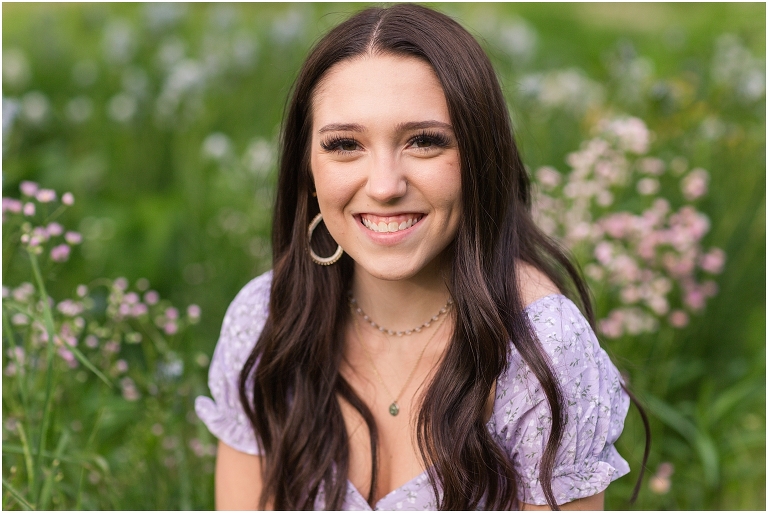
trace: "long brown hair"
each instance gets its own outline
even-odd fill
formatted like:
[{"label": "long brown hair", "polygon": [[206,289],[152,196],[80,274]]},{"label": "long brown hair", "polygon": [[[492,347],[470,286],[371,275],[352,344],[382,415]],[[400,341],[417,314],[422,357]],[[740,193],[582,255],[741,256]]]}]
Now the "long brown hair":
[{"label": "long brown hair", "polygon": [[[311,51],[296,80],[284,121],[272,235],[273,271],[268,320],[240,376],[240,397],[264,453],[264,484],[261,507],[269,501],[276,509],[311,509],[321,488],[327,509],[340,509],[347,489],[349,447],[346,428],[337,396],[343,397],[363,416],[370,434],[372,461],[369,502],[373,501],[377,471],[377,430],[372,414],[339,372],[347,312],[346,296],[353,274],[353,261],[346,255],[333,266],[316,266],[308,256],[307,226],[319,210],[313,191],[309,159],[313,91],[326,72],[336,63],[356,56],[379,53],[416,57],[432,66],[443,88],[460,153],[462,196],[464,215],[451,247],[452,263],[448,286],[455,305],[453,334],[437,371],[424,394],[417,422],[417,439],[440,509],[506,509],[519,506],[517,477],[510,460],[492,438],[483,422],[483,409],[494,383],[507,366],[508,345],[511,340],[543,388],[551,411],[551,429],[538,474],[549,507],[557,509],[551,485],[555,457],[565,426],[562,394],[548,360],[527,319],[518,286],[516,260],[529,263],[549,276],[558,287],[579,301],[590,324],[595,325],[588,289],[566,253],[532,223],[529,179],[515,145],[506,104],[490,61],[473,37],[451,18],[416,4],[401,4],[389,8],[366,8],[329,32]],[[318,229],[312,243],[319,254],[331,254],[336,246],[329,234]]]}]

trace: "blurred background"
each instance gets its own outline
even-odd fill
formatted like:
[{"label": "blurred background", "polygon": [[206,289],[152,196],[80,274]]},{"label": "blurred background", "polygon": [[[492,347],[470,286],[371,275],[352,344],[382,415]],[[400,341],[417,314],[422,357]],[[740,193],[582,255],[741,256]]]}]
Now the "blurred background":
[{"label": "blurred background", "polygon": [[[66,431],[67,448],[41,463],[41,477],[28,479],[23,469],[30,456],[17,426],[37,422],[34,387],[26,403],[17,397],[16,375],[8,369],[14,337],[4,316],[3,357],[3,507],[20,508],[10,490],[25,495],[38,479],[50,507],[58,509],[212,509],[215,440],[193,414],[194,396],[207,393],[207,368],[226,307],[246,281],[270,268],[270,223],[279,129],[286,98],[306,51],[324,32],[367,4],[6,4],[3,8],[2,73],[2,133],[3,197],[19,198],[23,180],[76,198],[57,221],[83,235],[67,261],[43,266],[48,293],[58,302],[75,296],[78,285],[122,278],[140,292],[150,286],[172,305],[200,305],[200,322],[183,330],[165,329],[161,363],[126,344],[115,376],[126,372],[137,385],[136,394],[109,388],[78,364],[62,365],[52,389],[51,451]],[[600,120],[629,115],[644,122],[648,148],[638,152],[668,166],[671,174],[625,191],[609,209],[632,211],[638,197],[668,197],[674,206],[691,203],[707,218],[700,245],[723,250],[724,265],[711,264],[707,303],[685,310],[685,300],[669,297],[686,317],[667,318],[663,307],[644,329],[603,330],[602,342],[650,413],[653,440],[646,478],[636,505],[627,504],[643,452],[644,434],[637,410],[631,410],[618,447],[634,471],[608,488],[606,506],[611,509],[765,509],[765,4],[485,4],[439,3],[430,5],[454,17],[476,36],[491,57],[502,83],[525,163],[539,182],[550,175],[535,172],[546,165],[568,176],[569,155],[596,136]],[[34,279],[7,226],[3,226],[3,295]],[[590,274],[601,320],[622,302],[598,271]],[[672,177],[706,169],[702,190],[692,192]],[[577,244],[571,246],[584,269],[601,259]]]}]

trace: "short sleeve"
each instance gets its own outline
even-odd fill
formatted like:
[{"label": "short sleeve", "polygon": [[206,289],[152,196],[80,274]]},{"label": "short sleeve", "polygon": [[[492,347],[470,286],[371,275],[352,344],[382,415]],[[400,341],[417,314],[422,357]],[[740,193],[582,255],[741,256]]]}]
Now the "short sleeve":
[{"label": "short sleeve", "polygon": [[[561,504],[600,493],[613,481],[629,472],[628,465],[613,446],[622,431],[629,404],[629,397],[621,387],[621,376],[602,348],[587,321],[571,301],[558,294],[537,300],[526,309],[530,322],[549,358],[563,395],[566,423],[553,470],[552,489],[557,503]],[[528,504],[545,505],[546,501],[538,476],[540,463],[551,429],[551,413],[543,389],[516,349],[511,347],[509,367],[498,379],[495,406],[489,428],[511,459],[520,479],[520,500]]]},{"label": "short sleeve", "polygon": [[262,330],[267,318],[271,277],[271,271],[251,280],[238,294],[230,305],[223,320],[221,332],[209,369],[209,388],[213,398],[202,396],[197,397],[195,403],[195,412],[214,436],[236,450],[253,455],[261,453],[252,427],[243,409],[239,395],[239,381],[240,373]]}]

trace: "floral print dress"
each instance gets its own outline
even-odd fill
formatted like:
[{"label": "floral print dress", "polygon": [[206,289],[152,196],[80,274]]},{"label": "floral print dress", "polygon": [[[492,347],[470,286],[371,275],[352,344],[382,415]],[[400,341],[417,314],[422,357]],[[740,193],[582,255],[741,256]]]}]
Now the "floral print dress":
[{"label": "floral print dress", "polygon": [[[559,504],[594,495],[606,489],[610,482],[628,473],[628,465],[613,446],[622,431],[630,400],[622,388],[620,375],[602,348],[585,318],[571,301],[562,295],[550,295],[537,300],[526,307],[526,312],[539,339],[550,360],[564,396],[566,425],[553,472],[552,490]],[[239,374],[266,321],[272,272],[267,272],[248,283],[235,298],[227,311],[209,372],[209,386],[213,399],[203,396],[196,398],[196,411],[213,435],[234,449],[249,454],[260,454],[259,445],[240,403],[238,391]],[[551,425],[550,411],[544,393],[536,379],[515,348],[510,344],[508,370],[498,378],[493,412],[486,428],[509,456],[520,478],[519,491],[521,501],[540,505],[547,504],[538,477],[540,463]],[[372,509],[357,489],[348,481],[343,510],[435,510],[436,502],[426,471],[380,499]],[[325,501],[321,490],[315,502],[315,509],[324,509]]]}]

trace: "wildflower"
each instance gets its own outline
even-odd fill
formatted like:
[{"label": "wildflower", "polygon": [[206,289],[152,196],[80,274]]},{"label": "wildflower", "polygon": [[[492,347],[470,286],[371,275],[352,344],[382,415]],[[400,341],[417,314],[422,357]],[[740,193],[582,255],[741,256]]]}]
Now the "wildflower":
[{"label": "wildflower", "polygon": [[149,281],[145,278],[140,278],[136,283],[136,288],[141,291],[148,289],[149,285]]},{"label": "wildflower", "polygon": [[707,253],[701,256],[699,260],[699,265],[703,270],[712,274],[720,274],[723,269],[725,261],[725,254],[723,250],[719,248],[713,248]]},{"label": "wildflower", "polygon": [[193,304],[188,306],[187,311],[187,316],[192,320],[197,320],[199,319],[201,314],[201,310],[199,306],[195,304]]},{"label": "wildflower", "polygon": [[148,304],[148,305],[152,305],[157,304],[158,301],[160,301],[160,294],[153,290],[151,290],[144,294],[144,302]]},{"label": "wildflower", "polygon": [[170,307],[165,310],[165,314],[166,318],[170,320],[174,320],[178,319],[179,315],[178,311],[175,307]]},{"label": "wildflower", "polygon": [[2,198],[2,213],[8,211],[12,213],[21,213],[22,209],[22,201],[12,198]]},{"label": "wildflower", "polygon": [[637,191],[642,195],[651,195],[655,194],[659,191],[660,187],[659,181],[653,178],[642,178],[637,184]]},{"label": "wildflower", "polygon": [[69,257],[70,252],[70,248],[67,244],[62,244],[57,246],[52,249],[50,255],[52,260],[56,262],[61,262],[66,261]]},{"label": "wildflower", "polygon": [[29,181],[22,181],[20,184],[20,190],[23,195],[31,197],[34,197],[37,192],[39,187],[37,183]]},{"label": "wildflower", "polygon": [[64,347],[60,347],[57,351],[57,354],[67,363],[70,368],[75,368],[79,365],[73,353]]},{"label": "wildflower", "polygon": [[120,383],[123,398],[131,402],[135,401],[139,399],[140,395],[135,385],[134,381],[131,378],[127,377],[121,380]]},{"label": "wildflower", "polygon": [[709,175],[706,170],[699,168],[695,168],[682,179],[681,184],[681,189],[685,198],[689,201],[692,201],[702,197],[706,194],[708,189]]},{"label": "wildflower", "polygon": [[688,324],[689,320],[688,315],[684,311],[680,310],[674,310],[669,315],[668,319],[671,325],[676,328],[680,328],[684,327]]},{"label": "wildflower", "polygon": [[122,359],[119,359],[115,364],[115,371],[121,374],[127,372],[128,369],[128,365],[126,361]]},{"label": "wildflower", "polygon": [[76,292],[77,296],[81,297],[85,297],[87,295],[88,291],[88,290],[87,286],[81,284],[77,286]]},{"label": "wildflower", "polygon": [[148,309],[146,305],[142,303],[138,303],[131,308],[130,315],[134,317],[138,317],[142,315],[146,315],[148,313]]},{"label": "wildflower", "polygon": [[656,472],[649,481],[649,487],[653,493],[661,495],[668,493],[671,487],[671,483],[670,479],[674,472],[674,467],[670,462],[665,462],[660,464]]},{"label": "wildflower", "polygon": [[128,281],[124,277],[120,277],[116,279],[115,279],[113,283],[114,287],[119,290],[122,291],[126,290],[128,285]]},{"label": "wildflower", "polygon": [[67,192],[63,194],[62,199],[62,203],[65,205],[70,206],[74,204],[74,197],[72,193],[71,192]]},{"label": "wildflower", "polygon": [[29,217],[34,216],[36,211],[34,203],[29,202],[23,205],[23,213],[24,215]]},{"label": "wildflower", "polygon": [[178,329],[177,323],[173,322],[167,322],[163,327],[164,332],[168,335],[172,335],[176,333],[177,333]]},{"label": "wildflower", "polygon": [[13,290],[12,295],[15,300],[22,303],[27,302],[30,297],[34,294],[34,287],[29,282],[24,282],[17,287],[17,288]]},{"label": "wildflower", "polygon": [[49,236],[53,237],[61,235],[63,232],[63,228],[59,223],[53,222],[46,227],[46,231],[48,235]]},{"label": "wildflower", "polygon": [[65,235],[65,239],[68,244],[73,245],[80,244],[82,241],[82,236],[80,233],[72,231],[68,231]]},{"label": "wildflower", "polygon": [[98,339],[96,336],[92,335],[88,335],[85,340],[85,345],[90,348],[92,349],[97,347],[98,345]]},{"label": "wildflower", "polygon": [[49,203],[56,200],[56,192],[51,189],[41,189],[37,191],[35,197],[39,203]]},{"label": "wildflower", "polygon": [[69,317],[74,317],[78,315],[83,312],[83,307],[82,303],[77,302],[67,299],[58,304],[57,308],[60,312]]}]

